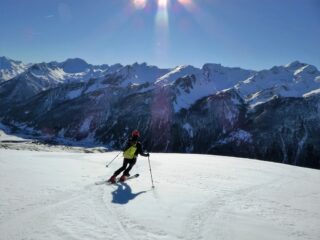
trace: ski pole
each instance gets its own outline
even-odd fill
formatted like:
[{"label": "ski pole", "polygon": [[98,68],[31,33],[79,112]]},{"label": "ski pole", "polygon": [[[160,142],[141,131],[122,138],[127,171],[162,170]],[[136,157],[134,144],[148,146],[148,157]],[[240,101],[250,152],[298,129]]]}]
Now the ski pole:
[{"label": "ski pole", "polygon": [[121,151],[107,164],[106,167],[108,168],[113,161],[120,155],[122,151]]},{"label": "ski pole", "polygon": [[[117,157],[115,157],[107,164],[106,165],[107,169],[113,161],[123,152],[121,151],[115,156]],[[127,145],[127,141],[129,140],[126,140],[122,145],[121,149],[122,148],[123,148],[126,143]]]},{"label": "ski pole", "polygon": [[155,188],[153,180],[152,172],[151,167],[150,161],[150,157],[148,155],[149,168],[151,177],[152,187],[153,188]]}]

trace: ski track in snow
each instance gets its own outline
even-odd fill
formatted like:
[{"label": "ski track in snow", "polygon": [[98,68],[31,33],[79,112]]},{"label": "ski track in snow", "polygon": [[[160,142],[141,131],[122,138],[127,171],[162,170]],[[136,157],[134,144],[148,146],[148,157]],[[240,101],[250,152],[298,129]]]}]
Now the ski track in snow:
[{"label": "ski track in snow", "polygon": [[0,240],[31,239],[99,239],[149,240],[238,239],[248,240],[259,239],[286,239],[290,240],[319,239],[320,232],[318,228],[320,213],[319,205],[320,195],[318,188],[320,181],[319,171],[259,161],[202,155],[164,154],[152,154],[151,157],[156,189],[151,189],[148,165],[145,158],[140,157],[133,171],[139,171],[141,176],[124,184],[110,185],[94,185],[97,180],[106,179],[122,162],[118,159],[110,169],[105,168],[105,162],[113,157],[114,153],[94,154],[50,152],[34,152],[0,149],[0,169],[6,169],[0,172],[0,191],[6,194],[0,195]]},{"label": "ski track in snow", "polygon": [[[219,212],[231,206],[235,202],[239,202],[241,196],[247,196],[249,193],[271,184],[277,180],[273,180],[268,183],[255,184],[250,187],[228,192],[229,191],[223,191],[218,193],[217,196],[211,199],[204,204],[192,210],[192,214],[187,222],[187,226],[186,230],[190,233],[186,235],[190,237],[187,239],[206,239],[202,235],[204,230],[204,226],[207,226],[208,222],[215,222],[219,221]],[[213,226],[215,230],[214,231],[215,235],[222,235],[221,233],[225,234],[228,230],[228,226],[222,225],[218,228]]]}]

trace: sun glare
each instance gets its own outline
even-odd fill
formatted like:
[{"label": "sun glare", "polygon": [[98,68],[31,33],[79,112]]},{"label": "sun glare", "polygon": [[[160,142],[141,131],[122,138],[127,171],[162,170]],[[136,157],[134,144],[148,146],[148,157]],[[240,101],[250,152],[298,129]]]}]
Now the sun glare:
[{"label": "sun glare", "polygon": [[158,8],[156,16],[156,22],[157,26],[160,26],[166,28],[168,27],[169,18],[168,13],[168,0],[157,0],[158,2]]},{"label": "sun glare", "polygon": [[194,0],[177,0],[180,4],[190,11],[193,11],[195,9],[195,5],[193,1]]},{"label": "sun glare", "polygon": [[168,0],[158,0],[158,7],[161,8],[167,8],[168,4]]},{"label": "sun glare", "polygon": [[178,0],[179,3],[183,5],[191,5],[192,4],[192,0]]},{"label": "sun glare", "polygon": [[147,1],[148,0],[134,0],[133,3],[136,8],[139,9],[145,8]]},{"label": "sun glare", "polygon": [[150,9],[152,10],[156,8],[155,19],[155,50],[156,56],[158,60],[165,61],[167,57],[166,53],[168,52],[169,44],[169,33],[170,13],[175,15],[177,8],[185,8],[190,12],[194,13],[196,9],[195,1],[191,0],[130,0],[133,7],[137,10],[144,10],[149,13],[152,12]]},{"label": "sun glare", "polygon": [[[138,9],[144,9],[147,5],[149,0],[132,0],[132,2],[135,8]],[[169,8],[170,0],[155,0],[157,4],[159,10],[160,9],[167,9]],[[183,6],[187,8],[191,8],[194,4],[194,1],[192,0],[175,0],[173,1],[177,2]]]}]

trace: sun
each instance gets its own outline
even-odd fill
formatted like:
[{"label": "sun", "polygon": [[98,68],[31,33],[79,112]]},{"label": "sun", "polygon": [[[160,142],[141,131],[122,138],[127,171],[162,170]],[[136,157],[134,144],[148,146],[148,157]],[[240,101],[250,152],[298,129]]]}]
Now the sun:
[{"label": "sun", "polygon": [[161,8],[167,8],[168,6],[168,1],[170,0],[158,0],[158,7]]},{"label": "sun", "polygon": [[[142,9],[146,7],[148,0],[133,0],[133,5],[138,9]],[[158,8],[167,8],[168,4],[168,1],[170,0],[156,0],[157,2]]]},{"label": "sun", "polygon": [[147,3],[151,1],[155,1],[156,2],[159,9],[168,9],[169,6],[171,1],[173,2],[177,2],[181,5],[188,8],[189,7],[193,5],[194,5],[193,0],[131,0],[136,9],[144,9],[147,5]]},{"label": "sun", "polygon": [[[155,57],[160,61],[164,61],[168,60],[168,55],[170,43],[170,26],[169,28],[170,22],[170,17],[174,15],[177,8],[178,7],[184,8],[190,12],[193,13],[196,5],[194,0],[130,0],[135,10],[140,11],[146,11],[147,13],[154,12],[149,9],[155,10],[154,21],[154,26],[155,40],[154,44],[155,50]],[[172,19],[174,22],[174,16]]]}]

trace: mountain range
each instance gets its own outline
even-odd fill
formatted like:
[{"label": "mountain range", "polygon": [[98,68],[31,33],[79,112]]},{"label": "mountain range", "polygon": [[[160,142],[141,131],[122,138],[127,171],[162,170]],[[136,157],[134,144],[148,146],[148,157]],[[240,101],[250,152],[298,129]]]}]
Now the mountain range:
[{"label": "mountain range", "polygon": [[276,66],[266,70],[257,71],[238,68],[225,67],[219,64],[204,64],[202,68],[186,65],[163,69],[143,63],[135,63],[131,65],[92,65],[79,58],[69,59],[63,62],[28,64],[2,57],[0,61],[0,121],[15,130],[26,131],[36,136],[45,136],[49,139],[60,142],[68,140],[80,144],[103,144],[112,149],[121,149],[125,140],[133,129],[138,129],[142,132],[144,146],[148,151],[165,152],[201,153],[234,156],[259,159],[315,168],[320,168],[320,71],[314,66],[296,61],[283,66]]}]

